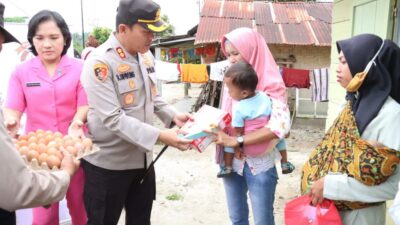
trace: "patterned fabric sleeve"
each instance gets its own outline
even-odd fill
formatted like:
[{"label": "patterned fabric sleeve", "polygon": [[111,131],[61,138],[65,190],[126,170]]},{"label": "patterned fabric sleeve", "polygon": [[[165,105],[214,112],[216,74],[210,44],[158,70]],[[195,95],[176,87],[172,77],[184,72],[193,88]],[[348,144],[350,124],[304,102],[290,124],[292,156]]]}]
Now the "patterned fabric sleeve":
[{"label": "patterned fabric sleeve", "polygon": [[288,107],[287,104],[283,103],[283,102],[276,99],[271,98],[272,102],[272,111],[270,119],[266,127],[270,129],[276,136],[281,139],[285,137],[285,136],[290,130],[291,123],[290,122],[290,112]]}]

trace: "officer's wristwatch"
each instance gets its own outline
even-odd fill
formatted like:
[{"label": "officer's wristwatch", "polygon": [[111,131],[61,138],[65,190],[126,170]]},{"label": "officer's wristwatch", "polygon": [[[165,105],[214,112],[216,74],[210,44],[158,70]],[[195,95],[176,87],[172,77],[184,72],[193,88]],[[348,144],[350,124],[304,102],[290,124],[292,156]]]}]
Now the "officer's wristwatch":
[{"label": "officer's wristwatch", "polygon": [[238,136],[237,135],[236,140],[238,143],[240,148],[243,148],[244,143],[244,139],[243,136]]}]

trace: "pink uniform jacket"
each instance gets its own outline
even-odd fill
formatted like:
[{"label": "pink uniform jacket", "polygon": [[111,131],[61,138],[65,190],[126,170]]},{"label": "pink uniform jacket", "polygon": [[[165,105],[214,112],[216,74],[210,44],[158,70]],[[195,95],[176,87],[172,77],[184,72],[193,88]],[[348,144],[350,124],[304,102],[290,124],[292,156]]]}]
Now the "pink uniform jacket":
[{"label": "pink uniform jacket", "polygon": [[45,68],[38,57],[36,57],[18,66],[10,78],[5,105],[8,108],[20,111],[26,113],[27,117],[25,132],[35,131],[40,128],[46,130],[58,131],[67,135],[68,127],[76,112],[78,106],[87,105],[87,99],[86,94],[81,85],[80,78],[83,61],[63,55],[53,77],[49,76]]}]

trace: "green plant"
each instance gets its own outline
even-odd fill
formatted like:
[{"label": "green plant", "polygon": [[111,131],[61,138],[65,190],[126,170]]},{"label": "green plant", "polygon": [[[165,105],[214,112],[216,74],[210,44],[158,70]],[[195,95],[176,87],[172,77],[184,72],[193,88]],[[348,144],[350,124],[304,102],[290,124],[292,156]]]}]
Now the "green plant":
[{"label": "green plant", "polygon": [[27,17],[8,17],[4,18],[5,23],[6,22],[15,23],[26,23]]},{"label": "green plant", "polygon": [[166,198],[166,199],[171,201],[175,201],[183,199],[183,196],[179,194],[175,193],[174,194],[168,195]]},{"label": "green plant", "polygon": [[99,41],[99,45],[100,45],[106,41],[109,37],[112,31],[110,28],[102,27],[96,27],[92,30],[91,34]]}]

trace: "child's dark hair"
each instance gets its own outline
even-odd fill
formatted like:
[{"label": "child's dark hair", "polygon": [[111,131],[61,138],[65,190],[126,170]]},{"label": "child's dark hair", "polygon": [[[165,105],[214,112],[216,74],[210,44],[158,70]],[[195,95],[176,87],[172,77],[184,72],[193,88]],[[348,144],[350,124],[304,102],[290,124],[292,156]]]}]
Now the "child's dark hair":
[{"label": "child's dark hair", "polygon": [[250,91],[255,92],[258,83],[258,79],[256,71],[253,68],[249,63],[242,61],[241,61],[234,64],[227,70],[225,74],[225,78],[230,78],[232,82],[232,84],[238,87],[242,90],[246,90]]}]

